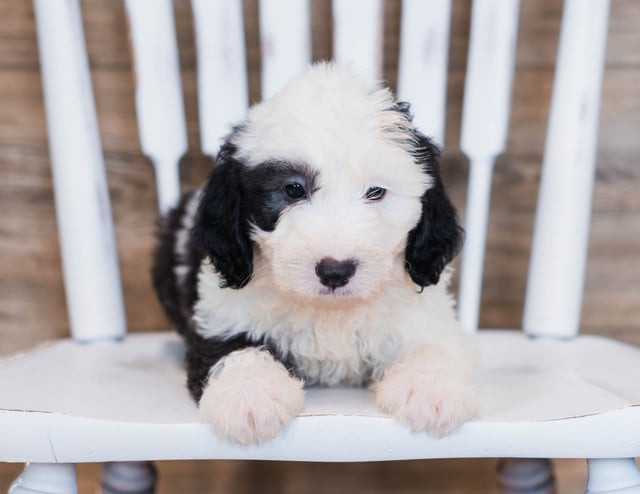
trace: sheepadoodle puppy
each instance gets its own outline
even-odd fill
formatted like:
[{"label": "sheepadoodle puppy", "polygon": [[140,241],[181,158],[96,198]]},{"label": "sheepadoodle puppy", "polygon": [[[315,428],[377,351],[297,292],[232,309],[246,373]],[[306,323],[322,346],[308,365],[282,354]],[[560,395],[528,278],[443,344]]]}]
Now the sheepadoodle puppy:
[{"label": "sheepadoodle puppy", "polygon": [[445,268],[460,248],[462,234],[454,209],[444,190],[437,160],[439,149],[413,126],[408,104],[397,102],[388,89],[367,81],[348,68],[320,63],[286,85],[278,94],[250,109],[246,121],[236,127],[221,147],[209,183],[190,194],[163,220],[152,271],[156,290],[170,320],[186,339],[188,387],[198,406],[200,419],[225,438],[242,444],[257,443],[272,438],[304,409],[305,386],[370,386],[381,409],[414,429],[440,436],[449,433],[475,414],[475,399],[472,381],[475,353],[454,318],[453,301],[447,292],[449,273]]}]

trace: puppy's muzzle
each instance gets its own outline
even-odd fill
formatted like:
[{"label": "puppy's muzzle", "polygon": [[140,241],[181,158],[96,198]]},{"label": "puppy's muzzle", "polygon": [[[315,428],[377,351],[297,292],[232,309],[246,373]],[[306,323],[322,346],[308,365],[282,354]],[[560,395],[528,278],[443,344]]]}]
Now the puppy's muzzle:
[{"label": "puppy's muzzle", "polygon": [[356,272],[357,265],[357,261],[351,259],[342,261],[327,257],[319,261],[315,267],[315,271],[321,283],[326,286],[332,289],[332,290],[346,285]]}]

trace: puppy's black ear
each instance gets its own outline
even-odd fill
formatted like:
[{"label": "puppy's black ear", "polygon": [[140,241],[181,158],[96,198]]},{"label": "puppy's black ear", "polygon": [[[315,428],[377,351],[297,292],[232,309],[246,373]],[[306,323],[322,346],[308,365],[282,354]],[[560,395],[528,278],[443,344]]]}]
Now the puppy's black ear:
[{"label": "puppy's black ear", "polygon": [[252,242],[249,235],[249,225],[243,209],[243,190],[241,180],[242,164],[234,157],[235,147],[228,140],[219,151],[216,161],[216,165],[203,192],[193,230],[193,238],[210,260],[222,278],[221,287],[241,288],[248,283],[252,275],[253,257]]},{"label": "puppy's black ear", "polygon": [[455,209],[445,192],[441,178],[438,161],[439,150],[427,137],[414,130],[414,156],[416,163],[422,166],[425,173],[430,176],[432,185],[421,198],[422,208],[422,215],[416,227],[409,233],[405,255],[407,271],[415,283],[423,287],[437,283],[441,273],[445,267],[456,255],[461,247],[463,239],[463,231],[458,222],[457,214]]}]

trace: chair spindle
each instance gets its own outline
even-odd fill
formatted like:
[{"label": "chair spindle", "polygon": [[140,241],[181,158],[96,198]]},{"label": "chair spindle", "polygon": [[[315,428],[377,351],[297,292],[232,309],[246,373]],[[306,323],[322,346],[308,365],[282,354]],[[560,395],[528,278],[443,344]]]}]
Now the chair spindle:
[{"label": "chair spindle", "polygon": [[310,0],[261,0],[259,4],[259,12],[262,64],[261,72],[262,92],[263,99],[270,97],[276,92],[292,77],[303,71],[312,60],[311,41],[311,23]]},{"label": "chair spindle", "polygon": [[150,158],[155,169],[159,208],[161,212],[165,212],[177,203],[180,195],[179,174],[179,160],[187,150],[187,134],[183,102],[173,9],[171,0],[126,0],[126,8],[128,16],[134,63],[136,87],[135,97],[139,136],[143,153]]},{"label": "chair spindle", "polygon": [[415,114],[414,123],[419,130],[433,139],[440,146],[444,146],[445,136],[447,79],[451,0],[439,0],[428,2],[421,0],[404,0],[401,15],[401,34],[398,73],[398,99],[409,101]]},{"label": "chair spindle", "polygon": [[48,135],[65,287],[71,332],[75,339],[83,341],[121,338],[126,332],[126,323],[108,188],[82,25],[79,0],[55,1],[35,0],[34,4],[45,104]]},{"label": "chair spindle", "polygon": [[564,5],[559,46],[536,215],[524,311],[523,328],[528,335],[568,338],[578,335],[588,244],[588,239],[596,156],[599,110],[609,11],[609,0],[567,0]]},{"label": "chair spindle", "polygon": [[200,135],[202,151],[206,155],[215,156],[224,137],[229,133],[233,125],[240,122],[245,116],[248,105],[248,89],[242,5],[242,0],[192,0],[197,52],[198,103],[199,108]]},{"label": "chair spindle", "polygon": [[480,300],[493,167],[496,159],[504,151],[508,127],[517,35],[519,0],[475,0],[472,7],[472,19],[461,131],[461,149],[469,159],[470,165],[465,221],[466,239],[461,268],[459,296],[459,319],[466,331],[475,331],[478,327]]},{"label": "chair spindle", "polygon": [[338,63],[350,64],[355,68],[370,77],[380,78],[382,73],[383,23],[384,3],[380,0],[332,0],[334,38],[333,43],[333,57]]}]

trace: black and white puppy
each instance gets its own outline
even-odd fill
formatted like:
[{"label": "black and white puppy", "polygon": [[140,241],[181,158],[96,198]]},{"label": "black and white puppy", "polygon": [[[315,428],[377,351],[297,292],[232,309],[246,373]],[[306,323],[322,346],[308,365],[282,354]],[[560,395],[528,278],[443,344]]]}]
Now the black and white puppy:
[{"label": "black and white puppy", "polygon": [[305,385],[370,385],[380,408],[415,429],[445,435],[475,414],[475,398],[471,379],[476,354],[455,320],[452,298],[447,293],[449,274],[445,268],[460,248],[462,233],[440,178],[436,147],[412,125],[408,104],[396,102],[388,89],[369,83],[349,69],[330,64],[317,64],[285,86],[276,96],[251,108],[247,120],[230,134],[220,151],[207,186],[184,197],[163,223],[153,269],[154,283],[166,313],[187,341],[188,388],[199,406],[199,417],[226,438],[244,444],[270,439],[303,410]]}]

